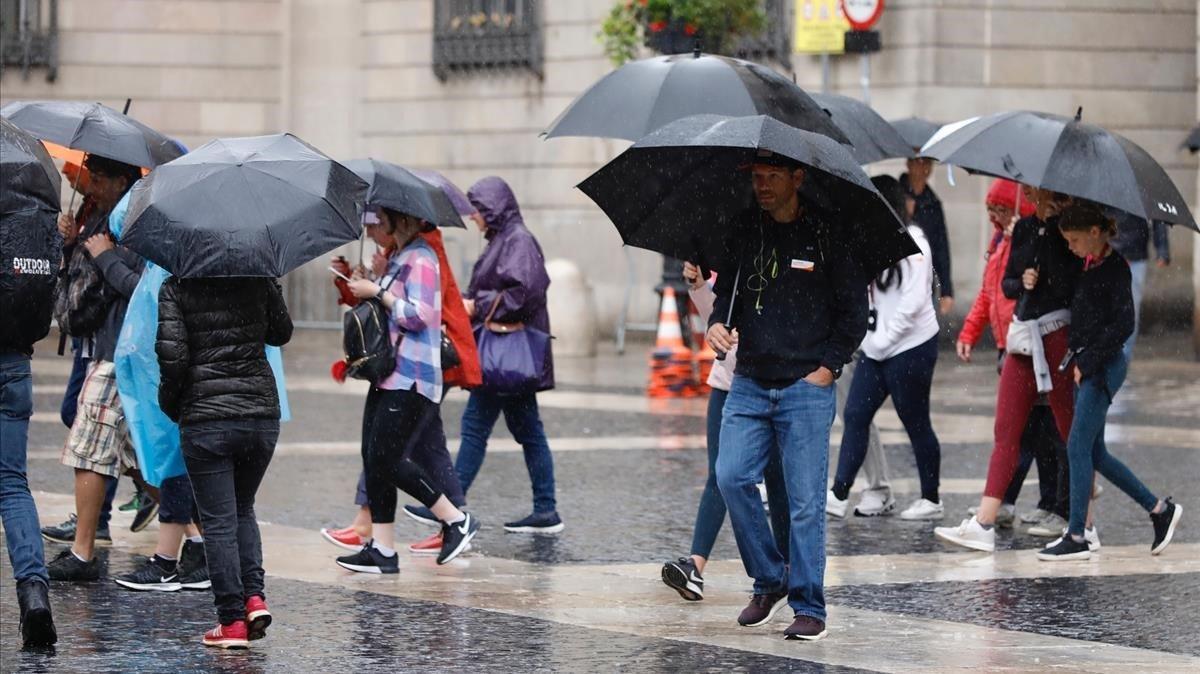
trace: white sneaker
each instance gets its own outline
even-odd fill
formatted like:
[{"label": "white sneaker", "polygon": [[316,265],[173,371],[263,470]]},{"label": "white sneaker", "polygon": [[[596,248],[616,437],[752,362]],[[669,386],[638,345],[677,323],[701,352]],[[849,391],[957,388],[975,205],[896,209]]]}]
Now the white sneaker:
[{"label": "white sneaker", "polygon": [[1022,523],[1029,524],[1035,524],[1039,523],[1052,513],[1048,511],[1039,508],[1032,511],[1021,514],[1019,519]]},{"label": "white sneaker", "polygon": [[934,529],[935,536],[945,541],[975,550],[987,552],[994,552],[995,546],[995,528],[985,530],[974,517],[964,520],[958,527],[938,527]]},{"label": "white sneaker", "polygon": [[[1088,545],[1090,552],[1098,552],[1102,546],[1098,534],[1097,527],[1094,526],[1090,528],[1085,528],[1084,537]],[[1067,533],[1065,528],[1061,535],[1053,541],[1048,544],[1046,548],[1054,547]]]},{"label": "white sneaker", "polygon": [[827,496],[826,513],[831,516],[839,518],[845,518],[848,508],[848,498],[843,500],[837,499],[832,490],[828,490]]},{"label": "white sneaker", "polygon": [[900,519],[905,520],[913,521],[920,520],[936,520],[944,518],[944,505],[940,502],[932,502],[923,498],[914,502],[900,514]]},{"label": "white sneaker", "polygon": [[1040,522],[1030,527],[1028,533],[1033,536],[1054,538],[1060,536],[1067,526],[1067,522],[1060,516],[1053,512]]},{"label": "white sneaker", "polygon": [[855,515],[861,517],[870,517],[887,515],[894,511],[896,503],[889,488],[881,488],[877,489],[867,489],[863,491],[859,502],[854,511]]}]

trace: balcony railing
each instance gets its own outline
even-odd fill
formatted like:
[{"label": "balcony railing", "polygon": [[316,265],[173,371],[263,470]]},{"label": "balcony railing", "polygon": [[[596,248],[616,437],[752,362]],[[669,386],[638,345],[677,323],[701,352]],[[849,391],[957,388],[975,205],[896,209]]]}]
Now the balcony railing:
[{"label": "balcony railing", "polygon": [[58,52],[57,0],[0,0],[0,75],[10,66],[19,67],[24,78],[28,78],[33,68],[45,68],[47,81],[54,81],[57,75]]},{"label": "balcony railing", "polygon": [[541,80],[543,73],[543,48],[540,7],[538,0],[437,0],[434,4],[433,67],[436,76],[444,81],[453,74],[517,69],[531,71]]}]

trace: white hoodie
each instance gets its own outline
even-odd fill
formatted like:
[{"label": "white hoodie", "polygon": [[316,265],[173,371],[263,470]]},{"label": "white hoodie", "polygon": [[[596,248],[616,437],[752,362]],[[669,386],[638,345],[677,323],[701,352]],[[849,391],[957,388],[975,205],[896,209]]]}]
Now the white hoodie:
[{"label": "white hoodie", "polygon": [[[734,370],[736,366],[736,347],[727,354],[726,359],[715,361],[708,377],[707,384],[712,388],[727,392],[731,388]],[[711,281],[696,287],[690,288],[689,293],[691,300],[696,306],[702,324],[707,326],[715,304],[715,296]]]},{"label": "white hoodie", "polygon": [[861,346],[864,355],[872,360],[881,361],[923,344],[938,334],[939,328],[932,298],[933,267],[929,241],[917,225],[906,228],[922,252],[909,256],[900,262],[903,278],[899,287],[893,284],[884,292],[873,281],[870,288],[871,307],[877,311],[876,329],[867,332]]}]

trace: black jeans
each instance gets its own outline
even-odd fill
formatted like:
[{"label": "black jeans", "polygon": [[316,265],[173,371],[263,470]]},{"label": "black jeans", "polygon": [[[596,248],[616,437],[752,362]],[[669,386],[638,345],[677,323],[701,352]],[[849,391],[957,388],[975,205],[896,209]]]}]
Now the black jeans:
[{"label": "black jeans", "polygon": [[439,406],[412,390],[388,390],[372,387],[367,396],[363,418],[362,453],[369,507],[373,524],[388,524],[394,522],[397,503],[396,488],[400,489],[430,508],[442,495],[426,472],[411,459],[416,448],[422,443],[427,427],[439,414]]},{"label": "black jeans", "polygon": [[219,619],[222,625],[245,619],[245,599],[253,595],[264,596],[264,574],[260,534],[254,511],[255,496],[271,460],[279,434],[279,422],[275,420],[242,419],[206,422],[181,427],[182,450],[203,529],[205,551]]},{"label": "black jeans", "polygon": [[[444,428],[439,412],[430,419],[421,436],[421,440],[414,447],[410,459],[424,470],[433,480],[435,487],[441,490],[456,507],[463,508],[466,503],[465,496],[451,457],[448,451]],[[367,493],[365,472],[360,472],[354,505],[363,506],[370,505]]]},{"label": "black jeans", "polygon": [[[1066,470],[1065,461],[1066,446],[1059,435],[1051,409],[1048,405],[1039,404],[1032,409],[1021,441],[1021,457],[1020,462],[1003,500],[1007,504],[1015,504],[1032,463],[1036,460],[1039,482],[1039,509],[1057,513],[1065,519],[1069,508],[1066,493],[1069,480],[1059,475]],[[1059,459],[1060,453],[1064,458],[1061,466]]]}]

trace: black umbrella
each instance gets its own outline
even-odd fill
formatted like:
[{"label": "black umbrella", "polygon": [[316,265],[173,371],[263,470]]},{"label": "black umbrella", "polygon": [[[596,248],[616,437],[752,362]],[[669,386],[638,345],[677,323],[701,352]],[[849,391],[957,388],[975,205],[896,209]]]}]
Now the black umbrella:
[{"label": "black umbrella", "polygon": [[1166,221],[1200,231],[1182,196],[1165,171],[1145,150],[1125,137],[1081,121],[1081,111],[1073,118],[1038,112],[1018,111],[1001,113],[949,125],[941,131],[921,150],[922,154],[973,172],[999,177],[1111,206],[1141,218]]},{"label": "black umbrella", "polygon": [[98,103],[74,101],[17,101],[0,108],[0,115],[36,137],[61,145],[136,166],[152,168],[181,156],[182,151],[170,138],[128,116]]},{"label": "black umbrella", "polygon": [[826,135],[844,143],[849,141],[810,96],[790,80],[762,65],[723,56],[701,55],[698,51],[692,54],[663,56],[631,62],[603,77],[577,98],[544,132],[545,137],[582,136],[637,140],[664,125],[686,116],[701,114],[736,116],[767,115],[795,127]]},{"label": "black umbrella", "polygon": [[367,183],[366,205],[370,207],[382,207],[415,217],[437,226],[465,228],[462,218],[453,204],[441,188],[398,165],[374,159],[358,159],[348,161],[343,164]]},{"label": "black umbrella", "polygon": [[58,170],[41,142],[7,120],[0,119],[0,190],[0,213],[8,214],[32,210],[41,210],[57,214],[60,209],[60,197],[61,181]]},{"label": "black umbrella", "polygon": [[924,146],[933,135],[940,129],[942,125],[922,118],[914,117],[910,117],[902,119],[891,120],[890,124],[901,136],[908,146],[916,150]]},{"label": "black umbrella", "polygon": [[719,269],[730,254],[725,245],[736,224],[758,212],[747,169],[762,149],[791,158],[807,167],[805,204],[824,211],[835,235],[849,238],[865,271],[872,274],[919,250],[902,224],[845,147],[827,137],[799,130],[766,116],[732,118],[701,114],[673,122],[639,141],[580,184],[579,188],[601,207],[620,232],[625,243]]},{"label": "black umbrella", "polygon": [[215,140],[151,172],[134,186],[121,243],[180,277],[280,277],[303,264],[357,238],[361,231],[361,213],[368,186],[351,171],[290,133],[265,136]]},{"label": "black umbrella", "polygon": [[1193,153],[1200,151],[1200,126],[1193,128],[1181,145],[1180,147],[1188,150]]},{"label": "black umbrella", "polygon": [[829,113],[833,121],[849,140],[852,147],[852,154],[859,164],[868,164],[887,159],[912,157],[913,153],[912,146],[881,116],[867,104],[846,96],[835,94],[815,94],[811,97]]}]

